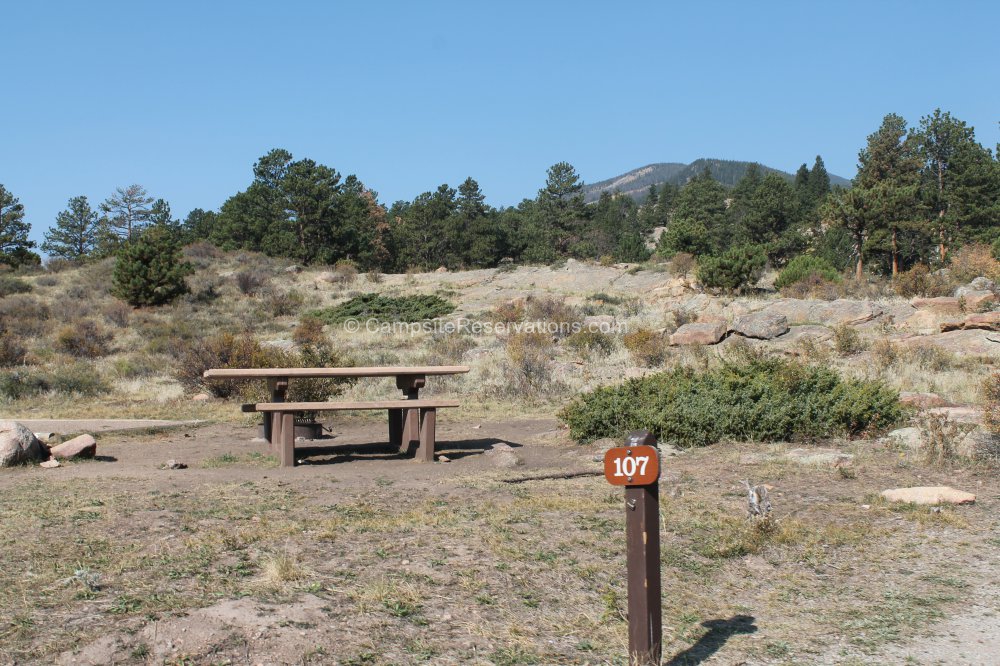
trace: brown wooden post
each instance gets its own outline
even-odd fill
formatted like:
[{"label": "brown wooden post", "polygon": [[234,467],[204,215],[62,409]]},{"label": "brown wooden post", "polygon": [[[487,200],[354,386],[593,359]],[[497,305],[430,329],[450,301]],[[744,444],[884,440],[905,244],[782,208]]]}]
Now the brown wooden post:
[{"label": "brown wooden post", "polygon": [[295,464],[295,428],[294,426],[295,416],[294,412],[280,412],[281,426],[281,430],[279,443],[280,449],[280,463],[282,467],[293,467]]},{"label": "brown wooden post", "polygon": [[629,638],[629,666],[659,666],[662,655],[662,618],[661,595],[658,480],[660,471],[655,437],[646,431],[634,431],[627,436],[625,446],[611,448],[604,455],[605,478],[614,485],[625,486],[626,541]]},{"label": "brown wooden post", "polygon": [[388,409],[389,440],[390,446],[396,447],[400,447],[402,443],[403,421],[403,410],[399,409]]},{"label": "brown wooden post", "polygon": [[420,429],[419,446],[416,456],[416,460],[422,462],[434,462],[435,434],[436,410],[432,408],[419,409],[420,415]]},{"label": "brown wooden post", "polygon": [[[400,447],[400,452],[404,454],[408,453],[412,444],[419,441],[420,417],[418,409],[402,409],[402,416],[403,423]],[[406,400],[416,400],[419,396],[419,390],[425,386],[426,380],[426,375],[398,375],[396,381],[397,388],[403,390]]]},{"label": "brown wooden post", "polygon": [[[286,402],[288,383],[288,378],[267,378],[267,389],[272,402]],[[274,427],[273,423],[274,415],[269,412],[264,412],[264,429],[265,437],[269,444],[269,449],[272,453],[277,452],[278,443],[280,440],[273,439],[272,434]]]}]

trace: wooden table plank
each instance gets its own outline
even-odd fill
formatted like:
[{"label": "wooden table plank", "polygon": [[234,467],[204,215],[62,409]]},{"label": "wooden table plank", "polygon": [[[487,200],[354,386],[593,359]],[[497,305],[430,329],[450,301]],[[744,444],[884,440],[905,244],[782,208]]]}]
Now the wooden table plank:
[{"label": "wooden table plank", "polygon": [[208,379],[219,379],[290,378],[383,377],[410,375],[450,375],[470,372],[469,366],[414,366],[412,367],[361,367],[329,368],[270,368],[248,369],[210,369],[205,371],[203,376]]},{"label": "wooden table plank", "polygon": [[414,399],[412,400],[397,400],[367,401],[295,402],[257,403],[255,406],[258,411],[323,411],[400,409],[415,410],[421,408],[439,408],[460,407],[460,402],[456,400]]}]

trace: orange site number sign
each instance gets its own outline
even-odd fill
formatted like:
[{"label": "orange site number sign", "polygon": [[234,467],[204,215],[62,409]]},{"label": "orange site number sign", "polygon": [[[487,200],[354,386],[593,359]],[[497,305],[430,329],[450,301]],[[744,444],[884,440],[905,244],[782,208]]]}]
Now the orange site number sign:
[{"label": "orange site number sign", "polygon": [[655,447],[646,445],[636,445],[638,446],[617,447],[610,448],[605,454],[604,461],[604,474],[607,481],[612,485],[625,486],[638,486],[649,485],[657,481],[660,474],[658,452]]}]

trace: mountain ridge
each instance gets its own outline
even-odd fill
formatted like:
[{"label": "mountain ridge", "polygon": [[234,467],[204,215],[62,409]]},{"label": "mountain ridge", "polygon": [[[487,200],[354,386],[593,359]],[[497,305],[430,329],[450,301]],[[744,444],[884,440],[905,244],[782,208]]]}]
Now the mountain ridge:
[{"label": "mountain ridge", "polygon": [[[700,158],[688,164],[676,162],[653,163],[634,169],[614,177],[585,185],[584,190],[585,202],[593,202],[599,199],[601,194],[606,191],[612,193],[616,191],[629,196],[641,203],[646,198],[650,184],[659,187],[668,182],[678,185],[683,185],[706,168],[710,170],[714,179],[728,187],[734,186],[745,173],[751,164],[757,164],[763,174],[776,173],[791,182],[796,178],[793,174],[752,161],[726,160],[711,158]],[[850,180],[830,173],[831,186],[850,187]]]}]

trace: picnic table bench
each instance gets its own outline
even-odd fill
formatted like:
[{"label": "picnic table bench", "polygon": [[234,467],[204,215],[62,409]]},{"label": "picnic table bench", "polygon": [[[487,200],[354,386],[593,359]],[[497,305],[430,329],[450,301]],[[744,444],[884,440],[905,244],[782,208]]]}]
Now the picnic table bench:
[{"label": "picnic table bench", "polygon": [[[425,386],[427,376],[459,374],[469,372],[469,366],[408,366],[402,367],[292,368],[232,369],[211,369],[204,372],[205,379],[265,379],[271,398],[270,402],[244,404],[241,409],[245,412],[258,412],[264,414],[264,432],[273,452],[276,448],[282,466],[295,466],[294,418],[296,413],[319,411],[371,410],[388,410],[389,444],[399,447],[400,452],[406,454],[413,443],[418,443],[415,459],[421,462],[433,462],[435,442],[436,409],[460,406],[456,400],[419,399],[419,390]],[[360,378],[365,377],[396,377],[396,385],[403,393],[403,399],[358,402],[342,401],[307,402],[290,402],[286,400],[289,383],[294,378]]]}]

